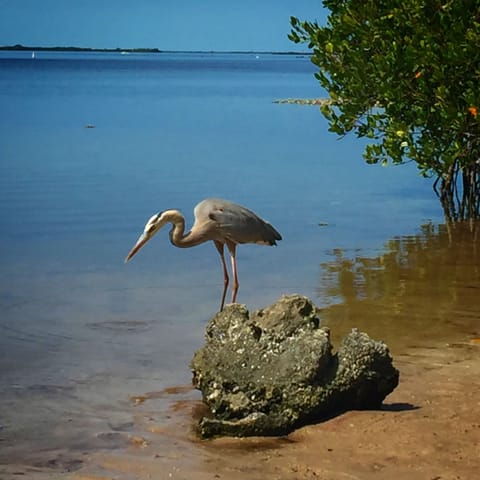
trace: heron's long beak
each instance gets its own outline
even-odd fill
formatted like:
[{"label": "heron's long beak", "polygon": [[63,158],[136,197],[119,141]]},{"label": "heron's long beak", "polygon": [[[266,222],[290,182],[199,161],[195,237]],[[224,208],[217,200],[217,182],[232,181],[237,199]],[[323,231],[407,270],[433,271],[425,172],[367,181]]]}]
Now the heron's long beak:
[{"label": "heron's long beak", "polygon": [[125,259],[125,263],[129,261],[148,241],[151,237],[145,233],[142,233],[134,246],[128,254]]}]

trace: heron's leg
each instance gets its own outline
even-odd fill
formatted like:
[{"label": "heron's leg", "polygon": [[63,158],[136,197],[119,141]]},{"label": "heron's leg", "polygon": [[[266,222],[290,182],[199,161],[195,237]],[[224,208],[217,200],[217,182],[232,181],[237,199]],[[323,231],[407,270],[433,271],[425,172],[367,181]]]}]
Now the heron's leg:
[{"label": "heron's leg", "polygon": [[233,279],[232,292],[232,303],[236,303],[236,298],[239,287],[238,274],[237,276],[236,253],[236,244],[228,241],[226,243],[230,253]]},{"label": "heron's leg", "polygon": [[221,311],[222,311],[224,306],[227,288],[229,283],[229,278],[227,269],[224,256],[224,244],[220,242],[216,241],[214,241],[216,247],[219,253],[221,260],[223,269],[224,279],[224,287],[222,295],[220,310]]}]

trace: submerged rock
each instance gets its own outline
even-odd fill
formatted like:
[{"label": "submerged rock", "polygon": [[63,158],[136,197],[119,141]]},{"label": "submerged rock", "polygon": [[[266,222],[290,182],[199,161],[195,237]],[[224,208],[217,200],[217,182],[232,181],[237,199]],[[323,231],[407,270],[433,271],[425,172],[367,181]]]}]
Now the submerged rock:
[{"label": "submerged rock", "polygon": [[383,343],[370,339],[367,334],[354,330],[344,338],[336,354],[332,354],[328,328],[321,327],[316,312],[316,308],[308,298],[297,295],[283,296],[273,305],[255,312],[250,316],[245,306],[237,304],[230,305],[213,317],[207,325],[205,345],[195,353],[191,363],[194,386],[200,390],[213,416],[202,418],[199,424],[199,434],[205,438],[222,435],[235,436],[270,435],[283,435],[300,426],[349,409],[374,409],[380,407],[385,397],[398,385],[399,373],[393,366],[387,346]]}]

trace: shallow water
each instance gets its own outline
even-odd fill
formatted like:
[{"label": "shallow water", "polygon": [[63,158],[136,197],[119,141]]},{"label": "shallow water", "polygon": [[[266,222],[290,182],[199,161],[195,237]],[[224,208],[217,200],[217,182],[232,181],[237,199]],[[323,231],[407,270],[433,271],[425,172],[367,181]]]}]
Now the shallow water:
[{"label": "shallow water", "polygon": [[186,250],[172,248],[163,231],[126,266],[122,261],[151,215],[167,208],[181,208],[191,225],[193,206],[204,197],[217,196],[241,202],[272,222],[284,237],[277,248],[241,246],[238,253],[240,282],[239,301],[254,309],[271,303],[282,294],[297,292],[309,296],[322,308],[322,319],[334,330],[334,339],[355,325],[386,341],[396,353],[418,345],[439,345],[478,336],[479,263],[476,239],[465,225],[449,231],[442,223],[441,211],[428,180],[421,179],[412,165],[383,168],[362,163],[362,142],[349,137],[339,141],[329,133],[316,107],[273,104],[277,98],[322,96],[307,57],[264,55],[150,55],[64,54],[39,52],[34,61],[26,54],[0,54],[0,139],[2,147],[0,154],[0,271],[0,397],[2,402],[0,462],[5,463],[40,449],[62,447],[81,450],[111,445],[113,426],[130,424],[132,413],[132,396],[190,382],[188,364],[195,349],[201,345],[205,323],[216,310],[220,299],[221,273],[217,252],[210,243]]},{"label": "shallow water", "polygon": [[323,310],[324,322],[332,327],[334,338],[339,338],[354,326],[369,333],[372,337],[384,340],[389,346],[393,353],[404,353],[416,348],[443,348],[457,344],[476,342],[480,336],[480,263],[479,234],[480,223],[450,225],[425,224],[415,235],[395,237],[386,242],[384,250],[379,256],[369,256],[360,251],[350,254],[339,248],[332,252],[332,259],[321,264],[320,296],[331,299],[335,304]]}]

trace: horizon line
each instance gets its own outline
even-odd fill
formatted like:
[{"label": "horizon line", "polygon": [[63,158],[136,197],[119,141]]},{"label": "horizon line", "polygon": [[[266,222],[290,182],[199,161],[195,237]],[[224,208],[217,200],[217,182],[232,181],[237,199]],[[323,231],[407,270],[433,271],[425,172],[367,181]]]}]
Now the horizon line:
[{"label": "horizon line", "polygon": [[311,52],[306,51],[286,50],[243,50],[239,49],[229,50],[183,50],[185,49],[179,50],[161,49],[157,47],[130,47],[126,48],[118,47],[111,48],[107,47],[86,47],[70,45],[43,46],[39,45],[33,45],[13,44],[11,45],[1,45],[0,50],[15,51],[21,51],[25,50],[29,51],[33,50],[44,51],[57,51],[61,50],[103,52],[136,52],[165,53],[219,53],[242,54],[250,53],[255,54],[288,54],[311,55]]}]

